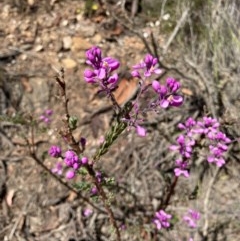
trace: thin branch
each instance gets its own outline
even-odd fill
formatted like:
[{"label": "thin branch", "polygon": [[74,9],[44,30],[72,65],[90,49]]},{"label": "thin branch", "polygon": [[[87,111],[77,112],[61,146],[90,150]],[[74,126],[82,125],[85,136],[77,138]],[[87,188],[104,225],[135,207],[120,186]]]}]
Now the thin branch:
[{"label": "thin branch", "polygon": [[213,188],[214,183],[218,174],[220,170],[220,168],[216,168],[215,172],[213,176],[208,184],[208,187],[204,201],[204,221],[203,232],[203,236],[206,237],[208,232],[209,221],[208,216],[209,206],[208,208],[209,203],[210,195]]},{"label": "thin branch", "polygon": [[189,9],[188,7],[182,14],[181,18],[180,19],[174,29],[172,33],[167,42],[163,48],[163,54],[165,54],[168,50],[169,47],[179,31],[186,19],[188,15]]}]

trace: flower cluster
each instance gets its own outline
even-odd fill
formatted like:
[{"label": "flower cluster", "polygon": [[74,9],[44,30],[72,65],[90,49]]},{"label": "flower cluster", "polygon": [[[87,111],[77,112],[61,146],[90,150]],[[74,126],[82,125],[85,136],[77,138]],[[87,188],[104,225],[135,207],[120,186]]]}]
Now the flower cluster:
[{"label": "flower cluster", "polygon": [[204,142],[209,149],[207,159],[208,163],[215,163],[219,168],[225,164],[224,154],[228,149],[228,145],[231,141],[224,133],[219,130],[220,124],[216,119],[209,117],[203,117],[203,119],[199,121],[196,121],[192,118],[188,118],[186,122],[178,125],[179,129],[183,130],[185,134],[180,134],[177,139],[177,145],[171,145],[170,149],[174,151],[178,151],[181,157],[181,159],[176,160],[176,167],[174,171],[176,176],[184,175],[185,177],[189,176],[188,172],[188,168],[191,157],[192,157],[193,149],[197,147],[199,144],[198,140],[205,140]]},{"label": "flower cluster", "polygon": [[190,209],[187,216],[186,214],[183,218],[183,219],[187,224],[190,228],[196,228],[197,226],[197,222],[200,218],[200,213],[198,211],[192,210]]},{"label": "flower cluster", "polygon": [[[62,151],[60,147],[58,146],[53,146],[55,145],[51,146],[48,152],[51,157],[58,158],[60,157],[63,161],[65,165],[68,169],[65,175],[65,176],[67,179],[71,179],[75,177],[76,173],[81,167],[82,166],[88,164],[88,159],[87,157],[83,157],[80,159],[77,154],[73,151],[71,150],[67,150],[64,154],[64,156],[62,156]],[[57,162],[55,166],[52,170],[53,173],[58,173],[56,174],[61,175],[63,171],[63,168],[64,166],[62,162]]]},{"label": "flower cluster", "polygon": [[132,76],[135,77],[142,79],[141,75],[140,70],[143,70],[144,74],[144,77],[149,77],[153,74],[160,74],[162,73],[162,69],[157,68],[158,59],[149,54],[147,54],[144,59],[143,61],[142,61],[138,64],[133,66]]},{"label": "flower cluster", "polygon": [[95,46],[94,46],[86,52],[86,56],[87,60],[86,63],[92,67],[94,69],[86,69],[84,72],[84,77],[86,82],[89,83],[98,83],[101,89],[101,91],[105,91],[108,93],[116,88],[116,87],[118,80],[118,76],[116,73],[112,74],[113,71],[117,69],[120,65],[120,64],[116,59],[109,57],[102,57],[102,53],[100,48]]},{"label": "flower cluster", "polygon": [[[144,58],[145,59],[138,64],[133,66],[132,76],[141,79],[140,87],[136,99],[132,103],[133,108],[126,114],[128,115],[122,116],[121,120],[127,123],[129,129],[133,127],[136,131],[139,136],[146,136],[146,132],[145,128],[141,126],[142,121],[143,123],[143,118],[139,117],[141,113],[155,110],[157,106],[161,106],[162,108],[166,108],[172,106],[180,106],[183,102],[183,97],[177,93],[180,88],[180,83],[171,77],[166,80],[166,85],[161,86],[158,81],[154,80],[152,83],[153,90],[157,93],[158,97],[156,102],[149,102],[149,108],[144,110],[140,110],[140,105],[139,100],[142,94],[147,91],[150,85],[146,83],[147,78],[151,77],[154,74],[161,74],[162,70],[158,68],[158,59],[148,53]],[[100,92],[104,92],[112,98],[111,93],[113,91],[117,88],[118,79],[118,75],[111,73],[118,68],[120,64],[116,59],[109,57],[102,57],[102,53],[99,47],[94,46],[86,52],[86,63],[92,67],[92,69],[86,69],[84,72],[84,78],[87,83],[97,83],[100,87]]]},{"label": "flower cluster", "polygon": [[54,146],[51,146],[48,152],[50,156],[54,157],[55,158],[60,157],[61,156],[61,152],[62,152],[60,147],[58,146],[52,145]]},{"label": "flower cluster", "polygon": [[155,216],[153,222],[156,226],[157,229],[159,230],[163,228],[167,228],[171,226],[170,225],[169,221],[172,217],[172,215],[166,213],[165,211],[161,210],[157,212],[156,211]]},{"label": "flower cluster", "polygon": [[154,90],[158,95],[158,99],[156,103],[154,103],[154,106],[159,105],[163,108],[166,108],[170,106],[174,106],[177,107],[182,105],[183,101],[183,97],[177,93],[179,90],[181,86],[179,82],[172,78],[167,78],[166,83],[166,85],[160,85],[160,83],[159,82],[155,80],[152,82],[152,86]]},{"label": "flower cluster", "polygon": [[176,168],[174,170],[175,176],[177,176],[177,177],[181,175],[185,176],[187,178],[189,177],[188,164],[188,162],[186,161],[182,161],[184,160],[177,159],[175,162]]},{"label": "flower cluster", "polygon": [[[163,108],[174,106],[178,107],[178,106],[182,105],[183,101],[183,97],[177,93],[180,88],[180,83],[172,78],[167,78],[165,85],[161,85],[157,80],[153,80],[152,84],[148,84],[146,80],[154,74],[157,75],[162,73],[162,70],[158,68],[157,63],[158,63],[158,59],[149,54],[147,54],[144,59],[138,64],[133,66],[132,76],[140,79],[140,89],[137,97],[133,102],[133,108],[129,114],[129,118],[121,119],[126,122],[127,122],[129,127],[135,127],[136,131],[139,136],[146,136],[146,130],[141,125],[143,118],[139,117],[142,112],[142,116],[146,116],[146,113],[150,111],[154,111],[160,106]],[[148,91],[150,86],[152,86],[153,90],[157,93],[158,96],[156,101],[150,101],[147,108],[141,109],[140,101],[140,97],[144,95]]]}]

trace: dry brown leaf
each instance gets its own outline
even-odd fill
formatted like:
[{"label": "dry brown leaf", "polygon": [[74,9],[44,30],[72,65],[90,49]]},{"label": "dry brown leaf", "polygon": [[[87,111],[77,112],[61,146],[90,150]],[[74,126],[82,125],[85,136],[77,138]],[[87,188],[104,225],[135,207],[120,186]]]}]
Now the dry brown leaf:
[{"label": "dry brown leaf", "polygon": [[133,97],[138,89],[139,88],[138,81],[137,79],[132,79],[128,80],[124,78],[120,81],[119,86],[116,90],[115,92],[114,90],[114,95],[119,105],[123,105]]}]

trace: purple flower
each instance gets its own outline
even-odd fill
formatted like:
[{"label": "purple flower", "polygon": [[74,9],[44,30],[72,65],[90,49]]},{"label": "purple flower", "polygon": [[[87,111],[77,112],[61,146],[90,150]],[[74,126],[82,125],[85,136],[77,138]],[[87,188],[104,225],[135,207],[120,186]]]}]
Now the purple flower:
[{"label": "purple flower", "polygon": [[195,143],[194,139],[191,139],[183,135],[180,135],[177,139],[177,141],[178,145],[171,145],[170,148],[172,150],[179,150],[179,152],[183,157],[184,158],[190,158],[192,154],[192,148],[195,144]]},{"label": "purple flower", "polygon": [[67,166],[70,167],[74,168],[76,170],[80,168],[80,162],[78,157],[75,153],[74,151],[70,150],[69,150],[65,152],[65,156],[64,161]]},{"label": "purple flower", "polygon": [[47,124],[49,124],[51,121],[49,118],[43,115],[42,114],[39,118],[39,119]]},{"label": "purple flower", "polygon": [[97,179],[98,182],[100,183],[102,180],[102,176],[101,172],[97,171],[95,175]]},{"label": "purple flower", "polygon": [[93,47],[86,51],[86,56],[87,60],[86,63],[90,65],[95,69],[99,69],[101,67],[102,59],[102,54],[100,48],[99,48],[95,46],[93,46]]},{"label": "purple flower", "polygon": [[196,228],[197,226],[197,222],[200,218],[200,213],[194,210],[192,210],[190,209],[187,216],[186,214],[183,218],[183,219],[187,224],[190,228]]},{"label": "purple flower", "polygon": [[82,157],[81,162],[83,165],[87,164],[88,162],[88,158],[86,157]]},{"label": "purple flower", "polygon": [[131,73],[132,76],[140,79],[141,77],[140,73],[138,72],[140,71],[135,70],[134,69]]},{"label": "purple flower", "polygon": [[51,116],[53,114],[53,110],[49,109],[47,109],[46,111],[45,109],[45,114],[49,116]]},{"label": "purple flower", "polygon": [[51,146],[48,152],[50,156],[55,157],[56,158],[61,156],[61,148],[58,146],[52,145],[54,146]]},{"label": "purple flower", "polygon": [[97,75],[94,71],[87,69],[84,71],[84,77],[86,82],[89,83],[96,83],[97,81]]},{"label": "purple flower", "polygon": [[120,64],[119,61],[118,61],[115,59],[111,57],[106,57],[104,58],[103,59],[103,68],[105,68],[105,69],[110,71],[111,72],[119,68]]},{"label": "purple flower", "polygon": [[138,135],[142,137],[145,137],[146,135],[146,129],[138,125],[137,124],[136,130]]},{"label": "purple flower", "polygon": [[158,68],[156,66],[158,62],[157,58],[154,58],[152,55],[148,54],[147,54],[144,59],[141,63],[134,66],[133,67],[134,71],[132,72],[132,76],[135,77],[140,77],[140,74],[137,70],[143,69],[144,71],[144,75],[145,77],[149,77],[153,74],[160,74],[163,72]]},{"label": "purple flower", "polygon": [[52,173],[57,173],[59,175],[63,174],[62,173],[62,169],[63,167],[61,162],[57,162],[55,166],[56,167],[52,169]]},{"label": "purple flower", "polygon": [[109,96],[110,93],[114,90],[115,90],[118,82],[118,75],[114,73],[112,76],[112,72],[118,68],[119,68],[120,64],[117,60],[111,57],[104,57],[103,59],[101,51],[99,47],[94,46],[86,52],[87,61],[85,62],[93,68],[92,70],[88,69],[87,68],[84,72],[84,78],[87,83],[95,83],[99,84],[100,88],[100,92],[105,92]]},{"label": "purple flower", "polygon": [[113,87],[117,84],[118,80],[118,76],[115,72],[115,74],[109,77],[107,81],[109,85],[110,83]]},{"label": "purple flower", "polygon": [[177,92],[180,88],[181,84],[180,86],[180,83],[173,78],[172,77],[168,77],[166,80],[166,84],[169,90],[169,92],[173,93]]},{"label": "purple flower", "polygon": [[83,211],[83,215],[86,217],[90,217],[88,216],[92,215],[93,211],[90,209],[86,209]]},{"label": "purple flower", "polygon": [[66,175],[66,179],[73,179],[75,176],[75,171],[71,170],[69,170],[67,171],[65,177]]},{"label": "purple flower", "polygon": [[86,82],[91,83],[96,83],[98,79],[99,80],[102,80],[109,77],[109,74],[113,71],[117,69],[120,65],[119,61],[113,58],[109,57],[102,58],[102,54],[100,48],[94,46],[86,52],[87,61],[85,62],[89,65],[94,69],[93,71],[89,70],[85,70],[84,75]]},{"label": "purple flower", "polygon": [[210,151],[210,155],[207,158],[208,162],[210,163],[214,163],[219,167],[223,166],[225,163],[225,161],[222,155],[223,155],[223,154],[226,150],[227,149],[222,149],[220,145],[219,144],[218,142],[218,146],[214,146],[210,145],[209,147]]},{"label": "purple flower", "polygon": [[189,177],[189,173],[187,169],[188,167],[188,163],[185,161],[181,161],[183,160],[177,159],[175,163],[177,167],[174,170],[175,176],[177,176],[177,177],[181,175],[185,176],[187,178]]},{"label": "purple flower", "polygon": [[231,143],[231,139],[226,136],[226,134],[219,131],[220,132],[217,132],[215,136],[215,140],[220,141],[221,141],[227,144]]},{"label": "purple flower", "polygon": [[[193,148],[197,146],[195,142],[200,146],[204,148],[205,147],[209,147],[209,153],[207,156],[207,162],[216,164],[218,167],[222,167],[225,163],[224,155],[228,149],[228,144],[231,143],[231,139],[226,136],[227,135],[219,130],[220,125],[217,119],[205,116],[201,121],[196,122],[193,118],[188,118],[185,124],[181,123],[177,126],[186,133],[180,135],[177,139],[178,145],[171,145],[170,149],[174,151],[177,150],[180,154],[182,156],[182,160],[186,161],[186,159],[191,158],[193,152]],[[174,170],[176,176],[183,175],[187,177],[188,173],[185,167],[186,163],[185,162],[181,163],[178,160],[177,166]],[[172,88],[175,88],[170,81],[169,82]],[[199,142],[198,143],[199,139],[204,141]],[[201,135],[195,135],[199,133]]]},{"label": "purple flower", "polygon": [[187,130],[185,131],[190,132],[195,125],[196,125],[196,121],[191,117],[189,117],[185,122],[185,124],[180,123],[178,124],[178,128],[182,130]]},{"label": "purple flower", "polygon": [[160,96],[161,98],[165,98],[164,97],[167,93],[168,91],[166,87],[167,86],[162,85],[161,87],[160,83],[156,80],[153,80],[152,85],[152,86],[156,93],[157,92]]},{"label": "purple flower", "polygon": [[156,211],[155,216],[153,221],[157,228],[159,230],[163,228],[167,228],[171,226],[170,225],[169,221],[172,217],[172,215],[168,214],[162,210],[161,210],[157,212]]},{"label": "purple flower", "polygon": [[96,195],[97,193],[98,192],[96,187],[92,187],[91,191],[90,191],[92,195]]},{"label": "purple flower", "polygon": [[183,97],[177,93],[180,87],[180,83],[176,81],[176,80],[172,78],[168,78],[166,81],[166,86],[164,85],[161,86],[158,81],[155,80],[152,82],[152,86],[154,90],[159,96],[159,104],[162,108],[166,108],[170,106],[174,106],[177,107],[183,104]]},{"label": "purple flower", "polygon": [[209,134],[207,133],[212,132],[211,135],[216,132],[216,131],[220,125],[220,124],[217,120],[217,119],[209,117],[204,116],[202,121],[198,121],[196,127],[197,128],[193,131],[196,133],[205,134]]},{"label": "purple flower", "polygon": [[213,129],[211,131],[207,133],[206,137],[208,138],[210,142],[209,149],[210,153],[207,158],[207,159],[209,163],[215,163],[218,167],[222,167],[225,163],[224,154],[228,149],[228,145],[227,144],[231,143],[231,140],[223,133],[217,130]]}]

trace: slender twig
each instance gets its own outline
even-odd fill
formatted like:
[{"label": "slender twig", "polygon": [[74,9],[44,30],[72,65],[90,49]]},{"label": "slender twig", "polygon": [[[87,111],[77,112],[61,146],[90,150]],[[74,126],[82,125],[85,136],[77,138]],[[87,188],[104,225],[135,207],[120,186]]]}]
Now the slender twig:
[{"label": "slender twig", "polygon": [[[152,31],[151,32],[150,36],[151,38],[151,43],[153,47],[154,52],[154,56],[159,60],[160,58],[158,53],[158,49],[157,44]],[[162,67],[161,63],[159,63],[160,67]]]},{"label": "slender twig", "polygon": [[214,183],[218,174],[220,170],[221,169],[217,168],[216,169],[210,181],[209,183],[208,181],[208,188],[206,192],[206,195],[204,201],[204,219],[203,232],[203,236],[206,237],[208,232],[209,221],[208,216],[209,208],[208,206],[211,192],[213,188]]},{"label": "slender twig", "polygon": [[106,194],[103,188],[96,178],[95,173],[93,169],[89,164],[87,167],[88,173],[89,173],[91,177],[93,182],[95,185],[102,200],[104,206],[107,212],[111,222],[115,230],[117,237],[117,241],[120,241],[121,239],[120,232],[115,219],[113,212],[111,208]]},{"label": "slender twig", "polygon": [[215,89],[214,85],[212,83],[210,86],[209,82],[202,71],[200,70],[199,66],[198,66],[186,57],[185,56],[184,60],[195,72],[199,77],[200,77],[201,81],[198,81],[200,87],[202,91],[207,90],[208,100],[207,104],[209,109],[214,117],[215,119],[217,116],[216,111],[216,107],[214,103],[214,96],[216,92],[214,89]]},{"label": "slender twig", "polygon": [[31,203],[34,197],[35,196],[30,196],[30,197],[27,201],[27,203],[26,201],[22,210],[18,216],[17,220],[16,220],[10,233],[8,237],[8,240],[12,240],[15,232],[16,232],[18,225],[21,224],[22,220],[26,218],[26,214],[29,206],[29,203]]},{"label": "slender twig", "polygon": [[163,49],[163,54],[167,53],[167,51],[169,47],[179,31],[182,26],[188,15],[189,9],[187,8],[182,14],[181,18],[180,19],[174,29],[168,40]]},{"label": "slender twig", "polygon": [[161,203],[161,208],[165,209],[169,204],[170,202],[170,198],[171,200],[172,195],[174,195],[175,188],[177,184],[178,180],[178,178],[179,177],[175,176],[173,181],[168,191],[167,197],[166,198],[162,204]]}]

